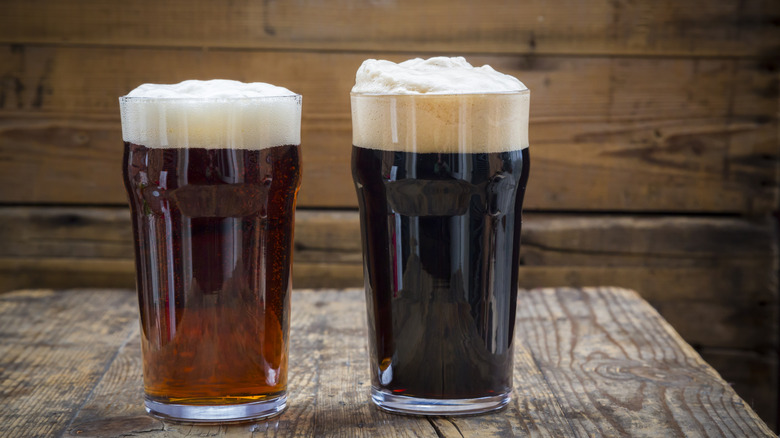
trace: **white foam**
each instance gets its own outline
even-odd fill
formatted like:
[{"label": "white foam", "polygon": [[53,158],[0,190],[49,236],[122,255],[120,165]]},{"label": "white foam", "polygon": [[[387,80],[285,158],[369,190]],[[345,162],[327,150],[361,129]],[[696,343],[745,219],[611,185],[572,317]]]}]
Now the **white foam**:
[{"label": "white foam", "polygon": [[300,144],[301,97],[287,89],[264,83],[245,83],[227,80],[202,81],[190,80],[175,84],[143,84],[120,99],[123,141],[155,148],[209,148],[261,149],[275,146]]},{"label": "white foam", "polygon": [[397,64],[391,61],[370,59],[363,62],[356,75],[356,83],[352,89],[352,93],[375,94],[473,94],[514,92],[527,90],[524,84],[514,77],[496,71],[489,65],[474,67],[462,57],[435,57],[427,59],[414,58]]},{"label": "white foam", "polygon": [[495,71],[491,66],[473,67],[463,57],[453,58],[436,57],[427,60],[413,59],[398,64],[388,61],[371,59],[364,62],[356,74],[356,83],[352,90],[353,144],[361,147],[384,150],[426,153],[435,152],[500,152],[528,148],[528,124],[531,92],[517,78]]}]

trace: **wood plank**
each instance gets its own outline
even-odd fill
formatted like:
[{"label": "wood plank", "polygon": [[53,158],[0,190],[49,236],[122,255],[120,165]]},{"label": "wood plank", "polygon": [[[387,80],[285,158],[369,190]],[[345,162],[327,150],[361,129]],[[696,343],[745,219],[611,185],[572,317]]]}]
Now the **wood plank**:
[{"label": "wood plank", "polygon": [[[628,282],[652,301],[676,299],[683,301],[772,302],[776,300],[774,269],[778,257],[777,232],[770,219],[659,216],[561,215],[525,213],[521,262],[526,288],[548,283],[557,286],[599,284],[608,279],[621,283]],[[124,208],[85,208],[7,207],[0,209],[0,239],[5,243],[0,250],[0,257],[20,260],[62,259],[62,269],[67,269],[65,260],[102,259],[104,268],[95,265],[95,271],[132,272],[132,235],[128,210]],[[359,231],[359,219],[357,211],[320,211],[299,209],[296,215],[295,263],[326,266],[331,265],[360,266],[362,262]],[[362,284],[362,270],[356,269],[352,286]],[[663,286],[667,283],[678,285],[672,289]],[[731,294],[732,290],[741,290],[741,294]],[[329,286],[324,280],[318,287]]]},{"label": "wood plank", "polygon": [[[733,397],[731,389],[674,331],[651,307],[637,298],[634,292],[611,288],[589,288],[584,290],[566,289],[547,289],[524,294],[518,309],[517,331],[527,345],[565,412],[579,414],[568,416],[576,434],[586,436],[774,436],[766,426],[756,421],[757,417],[742,401]],[[710,421],[711,415],[726,418],[725,422],[716,424]]]},{"label": "wood plank", "polygon": [[[676,120],[634,123],[623,121],[538,121],[531,124],[538,146],[532,147],[532,175],[527,192],[525,209],[564,210],[598,210],[761,213],[774,210],[778,196],[778,159],[773,142],[777,135],[777,122],[724,125],[725,119],[688,121]],[[12,203],[126,204],[126,196],[121,179],[121,136],[118,123],[29,118],[3,117],[0,123],[0,201]],[[347,127],[338,131],[304,124],[304,144],[303,157],[305,165],[299,207],[356,207],[356,201],[350,167],[350,134]]]},{"label": "wood plank", "polygon": [[464,52],[737,56],[769,55],[779,35],[775,20],[779,13],[776,2],[760,0],[715,2],[698,0],[683,3],[668,1],[596,1],[585,4],[572,0],[518,4],[508,0],[481,2],[478,7],[467,0],[415,2],[410,0],[367,2],[345,0],[337,2],[256,2],[242,0],[226,3],[213,0],[156,2],[149,0],[112,4],[97,0],[37,0],[6,2],[0,22],[0,41],[15,43],[69,44],[259,48],[405,51],[411,46],[422,52]]},{"label": "wood plank", "polygon": [[[415,52],[382,52],[370,53],[209,49],[193,49],[12,45],[0,45],[0,72],[3,76],[1,109],[64,113],[79,117],[86,115],[111,116],[110,120],[118,120],[118,98],[144,82],[171,83],[187,79],[227,78],[246,81],[262,81],[284,86],[304,96],[304,117],[332,126],[336,123],[349,128],[349,92],[354,84],[355,73],[363,60],[372,57],[400,61],[418,56]],[[646,119],[688,119],[729,116],[776,117],[777,98],[775,66],[757,59],[663,57],[659,58],[602,56],[572,57],[550,55],[533,57],[507,54],[473,54],[466,58],[475,65],[488,64],[523,81],[533,92],[532,118],[577,117],[585,120],[595,117]]]},{"label": "wood plank", "polygon": [[0,414],[0,436],[60,436],[83,401],[100,381],[107,367],[112,363],[118,347],[127,341],[138,324],[135,297],[127,293],[106,290],[99,292],[74,291],[64,294],[49,290],[40,290],[0,294],[0,384],[3,396],[3,408]]},{"label": "wood plank", "polygon": [[[578,287],[606,283],[624,287],[643,286],[642,293],[688,341],[697,345],[729,348],[756,349],[776,348],[778,344],[777,334],[778,318],[776,295],[761,301],[747,299],[736,293],[743,284],[738,283],[735,290],[734,270],[719,273],[717,268],[705,269],[678,268],[654,269],[623,267],[598,268],[577,266],[557,267],[520,267],[520,287],[538,287],[545,285]],[[5,291],[29,287],[55,287],[60,288],[85,287],[135,288],[134,262],[130,260],[39,258],[0,258],[0,290]],[[296,263],[293,269],[293,287],[322,286],[328,287],[335,286],[354,287],[362,284],[363,267],[358,264]],[[703,290],[707,284],[719,284],[718,290],[707,294],[715,296],[695,297],[696,293]],[[736,272],[741,276],[771,275],[754,268]],[[748,294],[764,292],[768,295],[777,291],[762,283],[758,291],[745,288]]]},{"label": "wood plank", "polygon": [[[121,259],[109,260],[98,258],[49,258],[45,257],[25,258],[14,257],[8,258],[0,257],[0,294],[12,290],[32,287],[67,288],[88,287],[111,288],[135,288],[135,266],[133,259]],[[293,266],[293,283],[295,287],[319,287],[323,285],[330,287],[355,287],[362,284],[363,265],[355,264],[337,264],[296,262]]]},{"label": "wood plank", "polygon": [[[771,218],[752,218],[660,215],[546,214],[526,212],[524,216],[521,266],[582,266],[607,267],[614,266],[664,268],[723,268],[722,261],[728,261],[731,266],[742,267],[762,262],[771,263],[778,258],[777,234]],[[119,207],[0,207],[0,239],[5,243],[0,249],[0,256],[131,259],[133,255],[131,222],[128,208]],[[324,263],[362,263],[359,216],[356,210],[315,210],[297,209],[294,251],[296,260]],[[741,295],[752,299],[765,299],[774,296],[762,293],[758,295]],[[714,296],[703,291],[694,296],[709,298]],[[756,279],[759,284],[766,279]]]},{"label": "wood plank", "polygon": [[[97,257],[109,259],[133,259],[133,235],[129,209],[122,207],[34,207],[0,207],[0,240],[5,242],[0,249],[0,256],[39,257]],[[358,216],[356,211],[321,211],[300,209],[296,212],[295,249],[296,260],[300,257],[309,261],[338,263],[343,261],[362,263]],[[315,255],[306,255],[309,251]]]},{"label": "wood plank", "polygon": [[[735,280],[732,276],[735,272],[719,273],[717,268],[702,270],[686,268],[649,269],[616,267],[603,268],[583,267],[525,267],[520,270],[521,284],[564,286],[591,286],[601,284],[609,284],[624,287],[642,286],[642,295],[660,311],[665,318],[690,342],[702,346],[710,346],[751,349],[777,348],[777,323],[778,317],[776,296],[768,301],[751,301],[740,298],[742,289],[733,287]],[[695,298],[696,291],[702,291],[711,283],[720,283],[716,298],[711,298],[711,293],[705,291],[706,298]],[[747,275],[774,275],[757,269],[741,273]],[[776,293],[776,288],[764,283],[760,287],[762,292]],[[680,289],[681,297],[675,294]],[[683,280],[681,284],[675,280]]]},{"label": "wood plank", "polygon": [[[682,217],[647,215],[559,215],[526,213],[524,223],[520,284],[526,288],[545,286],[582,286],[612,284],[637,290],[658,309],[686,340],[705,349],[731,348],[744,353],[719,359],[715,366],[728,381],[745,382],[744,369],[756,368],[755,361],[749,355],[768,350],[776,360],[778,321],[777,232],[771,220],[718,217]],[[17,207],[0,209],[0,291],[31,287],[112,287],[135,288],[129,216],[126,208],[63,208]],[[296,216],[295,262],[293,283],[295,287],[353,287],[363,285],[360,246],[358,215],[355,211],[315,211],[299,210]],[[741,394],[761,401],[762,415],[773,410],[776,386],[754,379],[737,387]],[[764,370],[776,378],[777,369],[765,364]]]},{"label": "wood plank", "polygon": [[[760,213],[774,210],[779,201],[777,95],[771,84],[777,79],[771,69],[747,61],[731,60],[650,59],[537,57],[531,60],[519,56],[475,56],[474,60],[520,76],[534,92],[531,128],[533,173],[525,204],[531,209],[560,210],[608,210]],[[304,173],[299,205],[311,207],[354,207],[356,203],[350,172],[351,135],[348,94],[356,69],[366,54],[330,53],[268,52],[30,47],[0,49],[0,75],[7,78],[0,89],[0,201],[14,203],[123,204],[126,198],[121,183],[117,97],[142,82],[171,82],[192,77],[230,77],[246,80],[263,80],[283,85],[305,95],[302,133]],[[112,66],[111,74],[103,74],[106,65]],[[394,60],[412,55],[392,54]]]},{"label": "wood plank", "polygon": [[[88,392],[51,394],[34,391],[28,396],[46,406],[68,401],[72,406],[59,417],[50,417],[47,424],[32,416],[28,425],[9,422],[9,410],[0,411],[0,431],[4,436],[29,435],[39,432],[62,436],[191,436],[422,436],[455,437],[524,435],[535,436],[701,436],[705,435],[772,436],[771,431],[716,373],[635,293],[617,288],[520,291],[518,307],[514,401],[504,411],[482,416],[422,418],[387,414],[372,407],[367,396],[365,321],[362,317],[339,317],[364,313],[363,291],[296,291],[292,298],[290,407],[283,415],[269,420],[238,425],[200,426],[162,422],[143,415],[140,353],[134,307],[127,306],[136,299],[131,291],[20,291],[0,297],[4,333],[10,326],[20,333],[12,347],[30,351],[43,343],[49,352],[69,351],[98,342],[114,351]],[[95,327],[108,327],[98,320],[83,317],[84,305],[113,309],[123,317],[113,321],[114,329],[94,331]],[[39,325],[19,324],[8,315],[39,315],[43,324],[52,308],[62,319],[43,332]],[[56,354],[39,356],[38,366],[50,370]],[[19,383],[34,383],[43,374],[29,369]],[[13,411],[24,402],[14,397],[7,404]],[[71,376],[83,373],[79,367],[70,367]],[[14,365],[25,358],[5,356]],[[110,312],[103,311],[103,318],[110,318]]]},{"label": "wood plank", "polygon": [[0,239],[7,242],[0,250],[0,256],[33,257],[60,257],[118,259],[133,259],[133,234],[129,208],[43,207],[0,207]]},{"label": "wood plank", "polygon": [[[561,265],[561,258],[568,254],[567,258],[576,257],[577,264],[602,266],[604,262],[580,256],[576,253],[615,258],[628,266],[712,266],[712,258],[751,260],[778,257],[773,219],[755,218],[655,215],[556,214],[527,212],[523,215],[523,246],[528,249],[521,263],[525,265]],[[0,249],[0,255],[70,257],[133,258],[132,233],[129,209],[125,207],[65,207],[27,206],[0,208],[0,239],[5,243]],[[310,251],[332,251],[337,257],[360,262],[347,255],[361,252],[359,213],[355,210],[311,210],[299,208],[296,212],[295,255]],[[333,258],[312,258],[323,263]]]},{"label": "wood plank", "polygon": [[[523,265],[562,265],[562,257],[569,264],[604,266],[603,259],[631,266],[712,266],[714,257],[749,261],[777,257],[778,253],[773,222],[770,218],[751,218],[657,215],[549,214],[525,212],[523,227]],[[132,233],[129,209],[122,207],[38,207],[0,207],[0,239],[5,243],[0,249],[0,256],[27,256],[133,258]],[[305,256],[309,261],[360,262],[359,254],[361,250],[359,216],[356,210],[314,210],[298,209],[296,213],[295,244],[296,256],[312,252],[318,255]]]}]

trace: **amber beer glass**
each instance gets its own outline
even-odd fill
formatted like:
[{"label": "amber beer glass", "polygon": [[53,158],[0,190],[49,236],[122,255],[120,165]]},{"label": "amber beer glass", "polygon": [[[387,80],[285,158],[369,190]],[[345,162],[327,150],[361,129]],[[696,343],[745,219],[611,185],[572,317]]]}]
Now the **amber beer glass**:
[{"label": "amber beer glass", "polygon": [[383,410],[400,413],[438,415],[476,414],[498,409],[507,404],[512,390],[513,338],[517,293],[522,203],[529,170],[527,127],[530,91],[524,89],[514,92],[411,94],[353,91],[351,96],[353,131],[352,169],[360,210],[368,323],[372,401]]},{"label": "amber beer glass", "polygon": [[267,84],[244,84],[231,81],[188,81],[174,85],[143,85],[120,100],[124,146],[124,181],[131,208],[135,245],[146,411],[157,417],[196,422],[235,421],[262,418],[278,414],[286,408],[292,252],[294,212],[301,175],[300,140],[301,96]]}]

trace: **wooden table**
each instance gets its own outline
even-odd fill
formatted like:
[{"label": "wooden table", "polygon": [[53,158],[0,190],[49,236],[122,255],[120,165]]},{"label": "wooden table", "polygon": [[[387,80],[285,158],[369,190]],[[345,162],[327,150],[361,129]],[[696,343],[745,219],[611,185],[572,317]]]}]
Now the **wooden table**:
[{"label": "wooden table", "polygon": [[288,411],[273,419],[238,425],[200,426],[166,423],[145,415],[142,405],[141,357],[135,292],[124,290],[25,290],[0,295],[0,436],[167,436],[429,436],[433,437],[506,436],[774,436],[771,431],[715,371],[635,292],[617,288],[559,289],[520,291],[515,348],[515,392],[509,407],[497,413],[470,417],[413,417],[388,414],[375,409],[368,399],[369,380],[366,348],[364,303],[361,290],[296,291],[293,295]]}]

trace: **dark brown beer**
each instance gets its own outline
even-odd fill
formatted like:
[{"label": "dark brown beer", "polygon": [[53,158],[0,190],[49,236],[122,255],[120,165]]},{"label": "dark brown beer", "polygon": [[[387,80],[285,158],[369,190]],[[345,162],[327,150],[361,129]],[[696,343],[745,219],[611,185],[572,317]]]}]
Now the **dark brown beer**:
[{"label": "dark brown beer", "polygon": [[358,70],[351,94],[352,126],[352,171],[360,208],[370,346],[371,398],[375,405],[386,411],[419,415],[460,415],[486,413],[509,404],[512,388],[512,351],[516,304],[522,203],[528,174],[528,121],[531,92],[518,80],[486,66],[474,67],[462,57],[411,59],[397,64],[386,60],[366,59]]},{"label": "dark brown beer", "polygon": [[382,392],[402,396],[431,399],[472,399],[509,393],[512,386],[512,344],[516,305],[522,205],[529,169],[529,148],[492,153],[418,153],[369,149],[353,145],[352,168],[360,208],[369,330],[372,386]]},{"label": "dark brown beer", "polygon": [[145,390],[147,398],[156,402],[201,405],[232,405],[265,400],[286,392],[294,209],[301,176],[300,148],[296,144],[258,149],[150,148],[125,141],[124,162],[124,180],[130,201],[135,238],[137,277],[141,319]]}]

